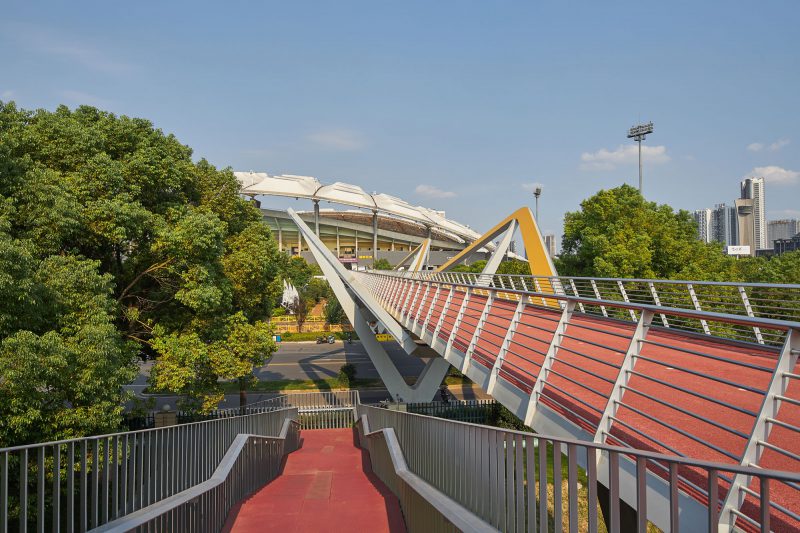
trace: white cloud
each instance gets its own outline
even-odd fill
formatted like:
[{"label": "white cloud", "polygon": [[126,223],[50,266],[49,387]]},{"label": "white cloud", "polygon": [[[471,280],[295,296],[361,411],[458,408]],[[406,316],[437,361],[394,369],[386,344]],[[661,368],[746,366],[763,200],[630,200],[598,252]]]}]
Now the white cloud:
[{"label": "white cloud", "polygon": [[12,90],[6,90],[2,92],[0,92],[0,100],[4,101],[8,101],[14,98],[14,91]]},{"label": "white cloud", "polygon": [[777,166],[772,166],[756,167],[744,177],[761,177],[765,178],[765,181],[773,185],[792,185],[800,182],[800,172],[790,170]]},{"label": "white cloud", "polygon": [[307,136],[307,140],[323,148],[341,151],[355,151],[364,148],[366,144],[361,135],[354,131],[345,129],[337,129],[335,130],[327,130],[315,132]]},{"label": "white cloud", "polygon": [[777,151],[791,143],[789,139],[781,139],[769,145],[768,149],[771,151]]},{"label": "white cloud", "polygon": [[752,143],[747,146],[747,150],[749,151],[756,152],[763,150],[765,144],[761,143]]},{"label": "white cloud", "polygon": [[111,101],[107,100],[85,92],[72,90],[64,90],[56,92],[60,97],[76,105],[87,105],[106,109],[111,107]]},{"label": "white cloud", "polygon": [[451,191],[445,191],[438,188],[430,185],[420,184],[415,189],[415,193],[423,198],[432,199],[451,198],[456,196],[456,193]]},{"label": "white cloud", "polygon": [[778,151],[788,145],[792,141],[785,139],[780,139],[768,145],[767,144],[758,142],[749,144],[747,147],[747,151],[758,152],[765,150],[769,151],[774,152]]},{"label": "white cloud", "polygon": [[[635,145],[621,145],[613,151],[604,148],[592,153],[586,152],[581,154],[581,163],[580,168],[583,170],[611,170],[621,165],[638,164],[638,147]],[[670,161],[670,157],[666,153],[666,147],[662,145],[656,146],[652,146],[642,145],[642,158],[644,162],[652,164],[661,164]]]},{"label": "white cloud", "polygon": [[529,183],[524,183],[520,186],[525,190],[532,193],[537,187],[542,188],[543,188],[543,184],[542,184],[538,182],[531,182]]}]

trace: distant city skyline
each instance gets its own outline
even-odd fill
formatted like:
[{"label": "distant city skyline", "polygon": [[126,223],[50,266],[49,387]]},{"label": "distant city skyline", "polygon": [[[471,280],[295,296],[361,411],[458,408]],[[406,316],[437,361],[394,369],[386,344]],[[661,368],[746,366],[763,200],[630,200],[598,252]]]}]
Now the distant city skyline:
[{"label": "distant city skyline", "polygon": [[[735,4],[718,2],[653,4],[623,2],[611,7],[602,3],[467,3],[451,1],[378,4],[372,2],[221,4],[207,3],[150,5],[105,3],[83,8],[74,4],[9,1],[0,22],[0,98],[30,109],[89,104],[120,114],[146,118],[193,148],[195,155],[220,167],[315,176],[324,182],[344,181],[446,212],[451,218],[484,232],[520,205],[534,206],[533,187],[542,185],[538,219],[543,232],[561,235],[564,215],[601,189],[638,184],[637,147],[625,136],[632,125],[653,120],[657,129],[643,144],[645,197],[689,212],[734,199],[730,184],[751,176],[764,176],[768,193],[765,219],[800,218],[800,159],[796,87],[800,84],[800,44],[796,38],[797,3]],[[741,90],[756,83],[758,91]]]}]

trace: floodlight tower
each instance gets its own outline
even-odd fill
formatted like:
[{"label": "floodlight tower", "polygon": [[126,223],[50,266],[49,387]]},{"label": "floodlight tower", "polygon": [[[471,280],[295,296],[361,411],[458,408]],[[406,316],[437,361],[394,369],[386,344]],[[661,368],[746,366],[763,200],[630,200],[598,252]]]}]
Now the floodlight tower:
[{"label": "floodlight tower", "polygon": [[626,138],[631,138],[638,142],[639,172],[639,192],[643,195],[642,159],[642,141],[645,139],[646,135],[653,132],[653,123],[651,122],[645,124],[641,124],[631,127]]},{"label": "floodlight tower", "polygon": [[539,205],[539,198],[541,194],[542,190],[542,186],[536,186],[534,189],[533,193],[535,197],[535,219],[538,225]]}]

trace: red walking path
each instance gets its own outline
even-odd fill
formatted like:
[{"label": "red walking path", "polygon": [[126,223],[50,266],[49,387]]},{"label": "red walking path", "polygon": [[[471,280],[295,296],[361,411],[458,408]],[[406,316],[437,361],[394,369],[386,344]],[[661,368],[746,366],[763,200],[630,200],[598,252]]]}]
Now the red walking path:
[{"label": "red walking path", "polygon": [[300,449],[288,455],[283,472],[280,476],[257,492],[232,511],[224,531],[229,532],[340,532],[360,531],[397,533],[406,531],[398,500],[380,480],[372,473],[367,452],[357,446],[354,431],[350,429],[302,430]]}]

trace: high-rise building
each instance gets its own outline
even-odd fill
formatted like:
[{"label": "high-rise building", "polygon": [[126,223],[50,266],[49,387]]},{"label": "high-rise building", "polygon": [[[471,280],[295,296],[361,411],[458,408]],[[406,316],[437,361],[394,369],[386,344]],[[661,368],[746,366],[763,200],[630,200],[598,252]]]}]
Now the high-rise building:
[{"label": "high-rise building", "polygon": [[[767,245],[767,229],[765,217],[765,202],[764,177],[758,177],[756,178],[747,178],[741,182],[741,194],[740,198],[744,200],[752,200],[753,240],[753,246],[752,251],[754,254],[755,249],[762,249],[771,248],[771,244]],[[745,245],[745,243],[740,242],[740,244]]]},{"label": "high-rise building", "polygon": [[728,206],[723,203],[717,204],[711,212],[711,216],[709,232],[709,242],[714,241],[720,242],[726,246],[738,245],[738,222],[736,209],[732,206]]},{"label": "high-rise building", "polygon": [[707,208],[705,209],[697,210],[693,212],[693,218],[697,224],[698,232],[698,239],[707,243],[712,241],[711,225],[712,215],[712,210]]},{"label": "high-rise building", "polygon": [[545,234],[544,237],[545,248],[548,252],[548,253],[551,258],[555,257],[556,253],[556,239],[554,234]]},{"label": "high-rise building", "polygon": [[749,198],[743,198],[735,200],[738,224],[738,245],[743,246],[749,246],[751,255],[755,256],[756,246],[754,214],[754,200]]},{"label": "high-rise building", "polygon": [[794,219],[783,219],[781,220],[769,221],[767,225],[767,244],[769,248],[773,248],[774,241],[780,239],[790,239],[800,232],[800,220]]}]

